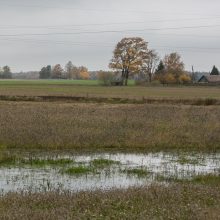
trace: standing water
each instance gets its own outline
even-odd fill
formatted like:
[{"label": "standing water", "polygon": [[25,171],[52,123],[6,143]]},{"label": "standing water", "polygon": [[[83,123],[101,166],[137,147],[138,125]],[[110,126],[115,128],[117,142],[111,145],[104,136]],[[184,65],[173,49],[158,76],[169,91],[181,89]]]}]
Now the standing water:
[{"label": "standing water", "polygon": [[[220,154],[204,154],[184,155],[180,156],[176,154],[162,153],[138,154],[106,154],[84,155],[68,155],[51,158],[47,157],[39,157],[37,160],[32,158],[31,160],[27,158],[20,162],[5,166],[0,166],[0,189],[2,193],[10,192],[29,191],[67,190],[74,191],[80,191],[101,189],[105,190],[113,188],[127,188],[133,186],[142,186],[170,178],[181,179],[189,179],[196,175],[220,173]],[[60,163],[63,161],[69,163]]]}]

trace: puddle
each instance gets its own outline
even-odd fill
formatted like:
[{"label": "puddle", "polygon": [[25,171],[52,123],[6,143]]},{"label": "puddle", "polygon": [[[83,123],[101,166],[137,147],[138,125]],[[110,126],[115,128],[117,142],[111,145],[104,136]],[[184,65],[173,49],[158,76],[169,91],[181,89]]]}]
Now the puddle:
[{"label": "puddle", "polygon": [[[120,162],[120,164],[117,163],[107,166],[100,167],[95,169],[95,172],[78,175],[69,175],[61,172],[64,167],[55,166],[33,167],[27,165],[18,167],[13,166],[9,167],[0,167],[0,190],[2,193],[24,191],[36,191],[61,190],[80,191],[101,189],[106,190],[114,188],[125,188],[133,186],[142,186],[157,182],[158,176],[161,176],[166,178],[173,177],[183,179],[192,177],[201,174],[216,173],[220,171],[220,154],[199,154],[179,156],[175,154],[162,153],[140,154],[122,154],[107,154],[85,155],[67,155],[57,157],[53,159],[70,159],[74,162],[72,164],[68,164],[65,168],[80,166],[91,167],[91,161],[102,158],[103,159]],[[148,175],[141,176],[136,173],[133,174],[124,172],[127,170],[131,170],[133,169],[144,170],[148,172]]]}]

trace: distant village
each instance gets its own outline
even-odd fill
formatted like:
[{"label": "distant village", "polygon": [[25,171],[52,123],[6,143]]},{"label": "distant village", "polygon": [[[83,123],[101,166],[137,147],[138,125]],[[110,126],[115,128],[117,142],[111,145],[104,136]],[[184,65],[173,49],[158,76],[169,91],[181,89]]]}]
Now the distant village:
[{"label": "distant village", "polygon": [[[193,83],[200,84],[219,84],[220,86],[220,75],[216,73],[216,75],[212,75],[211,72],[188,72],[188,73],[191,77],[192,75]],[[40,79],[39,72],[40,71],[31,71],[27,72],[24,72],[12,73],[10,78],[17,79],[24,79],[31,80]],[[99,78],[100,72],[103,72],[108,75],[109,71],[88,71],[88,76],[87,74],[86,80],[98,80]],[[131,79],[136,80],[138,81],[140,76],[137,74],[133,75],[135,76],[131,76]],[[82,76],[82,78],[78,77],[78,79],[84,79]],[[3,78],[2,76],[1,78]],[[119,73],[118,74],[119,76]]]}]

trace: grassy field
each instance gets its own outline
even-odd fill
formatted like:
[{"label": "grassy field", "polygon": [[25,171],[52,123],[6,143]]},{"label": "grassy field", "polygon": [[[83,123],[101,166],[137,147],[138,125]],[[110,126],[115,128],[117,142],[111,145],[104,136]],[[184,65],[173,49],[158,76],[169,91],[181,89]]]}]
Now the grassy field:
[{"label": "grassy field", "polygon": [[220,87],[206,87],[208,86],[200,87],[178,86],[165,86],[143,87],[131,86],[135,83],[130,80],[130,86],[126,87],[109,87],[99,86],[97,81],[86,81],[82,80],[76,81],[60,80],[62,81],[54,80],[30,80],[32,81],[24,80],[0,80],[0,95],[17,96],[21,95],[32,96],[66,96],[99,97],[105,97],[112,98],[114,97],[135,99],[152,98],[158,98],[187,99],[210,98],[220,99]]},{"label": "grassy field", "polygon": [[196,219],[203,220],[218,220],[220,215],[220,186],[218,181],[212,184],[206,182],[205,184],[193,183],[172,184],[168,186],[156,185],[148,187],[136,188],[132,188],[125,190],[114,190],[103,192],[104,191],[74,193],[66,192],[28,193],[10,193],[0,198],[0,219],[21,219],[26,220],[31,219],[35,220],[42,219],[42,220],[87,219],[145,219],[149,220],[154,219],[165,219],[192,220]]},{"label": "grassy field", "polygon": [[220,149],[220,106],[157,105],[111,104],[86,104],[34,102],[2,102],[0,104],[0,145],[3,147],[32,149],[30,148],[49,149],[63,149],[88,150],[93,152],[99,149],[106,150],[123,150],[128,151],[147,150],[168,150],[173,149],[190,150],[194,149],[201,150],[215,150]]},{"label": "grassy field", "polygon": [[[68,159],[60,159],[56,161],[52,159],[33,159],[32,155],[39,153],[53,155],[71,151],[73,154],[85,152],[90,154],[100,152],[134,152],[173,151],[178,154],[179,158],[178,162],[184,165],[199,162],[183,157],[185,150],[190,156],[193,152],[208,153],[219,152],[220,148],[220,87],[199,87],[171,86],[140,87],[134,86],[134,82],[130,82],[130,87],[105,87],[98,85],[97,81],[36,80],[31,81],[17,80],[1,80],[0,85],[0,164],[2,170],[12,167],[41,167],[49,166],[54,168],[61,167],[63,174],[72,176],[90,173],[111,164],[120,165],[120,161],[116,162],[102,159],[92,161],[90,167],[76,166]],[[41,219],[45,220],[80,219],[185,219],[208,219],[213,220],[220,219],[220,186],[219,172],[217,167],[216,175],[198,176],[190,180],[166,179],[162,176],[158,176],[158,184],[136,188],[89,191],[76,193],[72,192],[51,190],[51,192],[35,193],[31,191],[25,192],[9,193],[0,195],[0,219]],[[151,172],[146,169],[135,168],[133,169],[122,169],[122,173],[136,176],[147,176]],[[78,100],[56,99],[56,96],[67,97],[86,97],[82,103]],[[143,104],[145,99],[157,99],[162,101],[149,104]],[[38,95],[55,97],[55,99],[39,99]],[[125,99],[116,102],[113,98]],[[21,96],[27,97],[25,102]],[[30,155],[30,161],[26,156]]]}]

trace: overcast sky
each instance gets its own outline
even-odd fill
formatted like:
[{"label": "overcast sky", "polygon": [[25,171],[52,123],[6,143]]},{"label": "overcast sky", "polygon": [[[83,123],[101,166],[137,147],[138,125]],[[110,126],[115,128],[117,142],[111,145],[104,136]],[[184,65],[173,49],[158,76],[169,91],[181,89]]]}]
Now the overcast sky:
[{"label": "overcast sky", "polygon": [[64,66],[70,59],[76,65],[85,65],[91,70],[108,69],[108,63],[112,56],[112,52],[117,42],[124,37],[134,37],[139,36],[144,38],[149,44],[149,48],[157,50],[161,57],[171,52],[175,51],[180,53],[186,65],[186,69],[190,70],[193,64],[196,71],[209,71],[215,63],[220,69],[220,0],[214,0],[136,0],[50,0],[0,0],[0,66],[7,65],[11,67],[13,72],[33,70],[38,70],[43,66],[49,64],[53,65],[58,63]]}]

